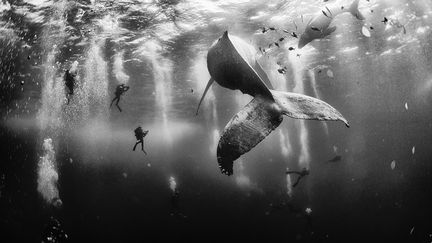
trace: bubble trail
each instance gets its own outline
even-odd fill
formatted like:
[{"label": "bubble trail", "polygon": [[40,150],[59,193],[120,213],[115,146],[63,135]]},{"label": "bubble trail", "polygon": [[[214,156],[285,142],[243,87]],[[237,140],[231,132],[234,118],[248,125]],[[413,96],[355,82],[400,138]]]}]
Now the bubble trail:
[{"label": "bubble trail", "polygon": [[124,50],[122,50],[114,55],[113,70],[113,74],[119,84],[127,84],[130,78],[125,72],[123,64],[124,62]]},{"label": "bubble trail", "polygon": [[177,188],[177,184],[175,178],[172,176],[170,176],[169,181],[169,186],[173,193],[175,193]]},{"label": "bubble trail", "polygon": [[[300,149],[299,160],[298,162],[300,167],[308,169],[310,168],[310,157],[308,135],[308,131],[305,124],[305,120],[299,120],[298,123],[299,128],[298,129],[300,145]],[[305,92],[303,83],[304,75],[304,66],[301,60],[294,54],[288,54],[288,60],[291,64],[293,69],[293,73],[296,86],[293,90],[293,92],[298,93],[304,94]]]},{"label": "bubble trail", "polygon": [[149,62],[153,75],[153,80],[155,87],[156,110],[161,111],[155,119],[162,119],[163,129],[163,137],[170,146],[172,143],[172,138],[169,133],[169,129],[168,122],[169,124],[168,114],[171,108],[172,71],[173,65],[171,60],[167,58],[162,55],[163,49],[159,43],[155,41],[147,41],[139,50],[140,55],[146,58]]},{"label": "bubble trail", "polygon": [[61,207],[62,203],[61,199],[59,197],[59,193],[57,185],[58,181],[58,174],[56,166],[55,155],[54,147],[51,138],[46,138],[43,143],[43,156],[39,158],[38,168],[38,172],[37,189],[43,198],[47,203],[52,205],[56,207]]}]

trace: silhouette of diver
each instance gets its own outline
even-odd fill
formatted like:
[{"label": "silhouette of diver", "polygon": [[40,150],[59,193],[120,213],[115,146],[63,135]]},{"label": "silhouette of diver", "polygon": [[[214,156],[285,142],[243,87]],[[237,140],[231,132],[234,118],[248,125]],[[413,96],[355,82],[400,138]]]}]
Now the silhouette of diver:
[{"label": "silhouette of diver", "polygon": [[75,78],[76,75],[71,73],[70,70],[66,70],[65,73],[64,78],[65,82],[65,86],[68,88],[69,92],[67,94],[67,104],[69,104],[70,100],[70,96],[72,96],[74,94]]},{"label": "silhouette of diver", "polygon": [[116,87],[115,96],[115,97],[112,101],[110,107],[111,107],[114,102],[115,101],[116,101],[116,105],[121,113],[122,111],[122,110],[119,105],[120,98],[122,94],[128,90],[129,90],[130,87],[125,85],[126,84],[121,84]]},{"label": "silhouette of diver", "polygon": [[293,187],[297,187],[296,186],[304,176],[309,175],[309,170],[305,168],[303,168],[302,171],[298,172],[300,171],[291,171],[287,169],[286,174],[296,174],[300,176],[298,177],[296,182],[293,185]]},{"label": "silhouette of diver", "polygon": [[141,143],[141,147],[143,152],[146,154],[147,154],[144,149],[144,138],[148,133],[149,132],[148,130],[144,131],[142,130],[141,125],[134,130],[137,141],[133,148],[133,151],[135,151],[137,145]]}]

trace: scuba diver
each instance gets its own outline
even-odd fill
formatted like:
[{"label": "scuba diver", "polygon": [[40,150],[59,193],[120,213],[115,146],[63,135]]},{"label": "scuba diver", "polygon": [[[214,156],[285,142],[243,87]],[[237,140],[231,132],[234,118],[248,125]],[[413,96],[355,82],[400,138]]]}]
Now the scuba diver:
[{"label": "scuba diver", "polygon": [[125,85],[126,84],[121,84],[116,87],[115,96],[115,97],[112,101],[110,107],[111,107],[114,102],[115,101],[116,101],[116,105],[121,113],[122,111],[122,110],[119,105],[120,98],[123,93],[129,90],[130,87]]},{"label": "scuba diver", "polygon": [[147,156],[147,154],[144,149],[144,138],[148,133],[149,132],[148,130],[144,131],[143,130],[141,127],[141,125],[134,130],[137,141],[133,148],[133,151],[135,151],[137,145],[141,143],[142,150]]},{"label": "scuba diver", "polygon": [[305,168],[303,168],[302,171],[298,172],[300,171],[291,171],[287,169],[286,174],[297,174],[300,176],[296,179],[298,180],[293,184],[293,188],[294,187],[300,182],[301,178],[302,178],[307,175],[309,175],[309,170]]},{"label": "scuba diver", "polygon": [[67,94],[67,103],[68,105],[70,101],[70,97],[74,94],[75,78],[76,74],[71,73],[70,70],[65,70],[64,81],[65,79],[65,86],[68,88],[69,92]]}]

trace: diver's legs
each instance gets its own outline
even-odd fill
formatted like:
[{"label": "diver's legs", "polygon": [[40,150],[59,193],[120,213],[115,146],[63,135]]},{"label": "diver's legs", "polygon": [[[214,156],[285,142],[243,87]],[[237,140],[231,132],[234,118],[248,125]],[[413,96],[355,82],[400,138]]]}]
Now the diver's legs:
[{"label": "diver's legs", "polygon": [[111,108],[112,106],[112,105],[116,99],[118,99],[117,95],[112,101],[110,105]]},{"label": "diver's legs", "polygon": [[293,185],[293,187],[297,187],[296,186],[300,181],[303,176],[299,176],[297,179],[297,180]]},{"label": "diver's legs", "polygon": [[142,141],[141,143],[142,151],[147,155],[146,151],[144,149],[144,142]]},{"label": "diver's legs", "polygon": [[137,141],[133,148],[133,151],[135,151],[136,147],[141,141]]},{"label": "diver's legs", "polygon": [[119,105],[118,106],[120,99],[120,95],[117,100],[116,105],[118,108],[121,113],[122,111],[122,110]]}]

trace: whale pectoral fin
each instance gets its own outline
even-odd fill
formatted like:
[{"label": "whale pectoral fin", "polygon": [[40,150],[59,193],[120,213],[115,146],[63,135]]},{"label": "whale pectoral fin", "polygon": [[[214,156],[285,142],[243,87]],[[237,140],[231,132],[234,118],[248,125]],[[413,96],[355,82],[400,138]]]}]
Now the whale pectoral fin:
[{"label": "whale pectoral fin", "polygon": [[312,97],[300,94],[287,92],[277,91],[271,90],[273,96],[277,106],[282,114],[296,119],[316,120],[325,121],[340,121],[344,122],[347,127],[350,127],[348,121],[343,117],[339,111],[338,111],[330,105],[323,101]]},{"label": "whale pectoral fin", "polygon": [[259,96],[257,96],[249,103],[228,122],[220,139],[217,149],[217,159],[222,173],[228,175],[233,175],[233,162],[242,155],[249,151],[270,134],[275,128],[279,126],[282,121],[282,115],[275,107],[275,103],[269,99]]},{"label": "whale pectoral fin", "polygon": [[335,26],[331,27],[330,27],[323,31],[321,37],[322,38],[323,38],[331,34],[336,31],[337,27]]},{"label": "whale pectoral fin", "polygon": [[267,86],[269,89],[273,89],[273,87],[269,78],[258,61],[257,59],[255,62],[254,69]]},{"label": "whale pectoral fin", "polygon": [[205,96],[212,84],[215,80],[212,78],[210,78],[210,80],[208,82],[204,92],[201,98],[197,108],[196,115],[198,115],[198,112],[201,104]]}]

